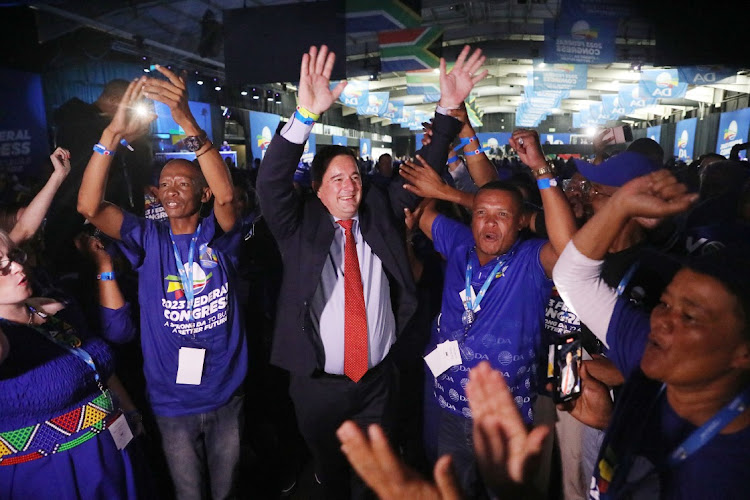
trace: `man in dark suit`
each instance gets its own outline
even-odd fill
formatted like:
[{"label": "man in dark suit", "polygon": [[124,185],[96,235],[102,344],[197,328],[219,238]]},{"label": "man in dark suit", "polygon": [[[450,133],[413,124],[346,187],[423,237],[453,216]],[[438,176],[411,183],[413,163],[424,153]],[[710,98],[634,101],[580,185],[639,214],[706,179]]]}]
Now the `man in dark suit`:
[{"label": "man in dark suit", "polygon": [[[394,180],[386,192],[373,185],[364,189],[354,154],[343,146],[321,148],[312,163],[312,179],[316,195],[298,195],[292,187],[293,176],[315,120],[335,102],[347,82],[330,89],[329,81],[335,58],[325,47],[311,49],[302,58],[297,111],[270,144],[259,173],[257,187],[263,213],[282,253],[284,268],[271,362],[291,372],[290,393],[295,405],[300,430],[313,455],[316,475],[323,498],[359,498],[366,494],[362,483],[355,480],[349,493],[350,472],[334,433],[341,423],[350,418],[363,427],[376,422],[388,429],[394,410],[396,374],[390,354],[396,339],[408,334],[410,320],[417,307],[415,288],[406,253],[402,223],[392,215],[414,207],[418,200]],[[462,125],[447,113],[461,104],[475,84],[487,73],[477,73],[484,59],[478,50],[468,58],[469,48],[465,47],[451,73],[446,73],[444,60],[441,65],[441,101],[434,121],[431,147],[422,150],[422,156],[438,167],[446,164],[448,146]]]}]

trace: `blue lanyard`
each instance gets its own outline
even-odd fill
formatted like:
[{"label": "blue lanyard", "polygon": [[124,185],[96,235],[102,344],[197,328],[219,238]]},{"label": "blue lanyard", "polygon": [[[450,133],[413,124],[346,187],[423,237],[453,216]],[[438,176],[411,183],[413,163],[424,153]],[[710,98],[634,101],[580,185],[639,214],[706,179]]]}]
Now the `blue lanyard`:
[{"label": "blue lanyard", "polygon": [[618,285],[616,289],[616,293],[618,297],[622,296],[626,288],[636,271],[640,265],[640,261],[637,261],[632,264],[623,277]]},{"label": "blue lanyard", "polygon": [[507,262],[509,262],[513,255],[513,253],[518,242],[515,242],[513,246],[508,253],[506,258],[499,260],[485,281],[474,301],[472,303],[471,294],[471,283],[473,271],[473,265],[471,261],[471,252],[468,257],[467,261],[467,266],[465,274],[465,294],[464,309],[467,311],[474,311],[480,304],[490,285],[502,267]]},{"label": "blue lanyard", "polygon": [[750,400],[750,388],[747,388],[719,411],[716,415],[697,429],[687,438],[671,453],[669,461],[669,466],[676,466],[683,462],[691,455],[697,451],[706,444],[739,415],[745,411]]},{"label": "blue lanyard", "polygon": [[187,305],[190,312],[190,321],[192,321],[192,315],[194,298],[193,277],[193,273],[194,255],[198,237],[201,228],[201,224],[199,224],[191,240],[189,248],[187,267],[186,271],[184,262],[181,257],[178,247],[174,240],[174,235],[170,227],[169,231],[173,248],[175,258],[184,293],[187,301]]}]

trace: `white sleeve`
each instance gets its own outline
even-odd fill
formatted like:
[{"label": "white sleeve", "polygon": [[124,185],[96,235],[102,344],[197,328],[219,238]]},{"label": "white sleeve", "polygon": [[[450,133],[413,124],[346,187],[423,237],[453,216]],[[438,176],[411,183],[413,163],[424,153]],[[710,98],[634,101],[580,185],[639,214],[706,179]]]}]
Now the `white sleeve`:
[{"label": "white sleeve", "polygon": [[290,142],[296,144],[304,144],[308,139],[313,127],[313,124],[308,125],[296,119],[295,115],[292,116],[280,132],[280,135]]},{"label": "white sleeve", "polygon": [[570,240],[559,258],[553,270],[553,279],[558,292],[565,303],[592,332],[606,345],[606,337],[611,317],[613,313],[617,298],[616,292],[600,279],[600,272],[603,261],[590,259],[581,253]]}]

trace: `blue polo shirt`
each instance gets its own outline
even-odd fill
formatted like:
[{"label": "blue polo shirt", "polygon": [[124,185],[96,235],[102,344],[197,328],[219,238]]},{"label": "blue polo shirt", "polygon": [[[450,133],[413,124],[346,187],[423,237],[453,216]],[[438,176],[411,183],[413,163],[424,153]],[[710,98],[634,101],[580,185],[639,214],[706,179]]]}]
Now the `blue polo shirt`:
[{"label": "blue polo shirt", "polygon": [[[464,389],[468,381],[468,371],[483,360],[488,360],[492,366],[503,374],[526,423],[533,422],[533,405],[537,392],[536,375],[538,354],[541,347],[546,305],[551,293],[552,281],[547,278],[540,261],[540,250],[547,240],[531,239],[516,242],[510,258],[505,255],[494,258],[484,266],[480,266],[474,249],[475,243],[471,230],[467,226],[443,216],[438,216],[433,223],[432,232],[435,248],[447,259],[439,327],[433,334],[427,353],[446,340],[459,340],[463,364],[451,368],[436,378],[434,394],[440,407],[471,419],[471,413]],[[499,260],[507,260],[487,290],[471,327],[467,331],[462,323],[464,308],[460,294],[465,288],[465,278],[468,258],[473,264],[472,286],[475,293],[479,291]]]}]

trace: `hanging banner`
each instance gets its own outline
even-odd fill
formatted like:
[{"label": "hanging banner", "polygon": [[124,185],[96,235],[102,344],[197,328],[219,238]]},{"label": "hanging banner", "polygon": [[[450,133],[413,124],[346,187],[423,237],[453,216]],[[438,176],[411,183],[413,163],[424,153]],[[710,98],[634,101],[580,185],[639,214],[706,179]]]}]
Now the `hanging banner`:
[{"label": "hanging banner", "polygon": [[465,103],[468,117],[470,121],[471,126],[475,128],[483,126],[482,117],[484,113],[477,105],[475,96],[470,96]]},{"label": "hanging banner", "polygon": [[437,68],[439,64],[443,30],[436,26],[378,32],[378,41],[380,48],[381,72],[387,72],[422,70],[422,69]]},{"label": "hanging banner", "polygon": [[544,63],[601,64],[615,62],[615,41],[619,19],[582,14],[576,15],[559,14],[558,19],[544,20]]},{"label": "hanging banner", "polygon": [[658,69],[656,70],[645,70],[641,72],[640,87],[645,95],[655,98],[683,98],[687,90],[687,83],[680,82],[677,69]]},{"label": "hanging banner", "polygon": [[345,136],[333,135],[332,138],[332,144],[335,145],[343,146],[347,146],[347,137]]},{"label": "hanging banner", "polygon": [[620,89],[618,94],[620,106],[624,109],[626,115],[632,114],[634,110],[649,106],[656,103],[656,98],[650,96],[643,90],[639,84],[625,84],[620,86]]},{"label": "hanging banner", "polygon": [[625,108],[620,105],[620,100],[618,95],[603,94],[601,95],[602,105],[602,114],[606,116],[608,120],[616,120],[622,116],[626,115]]},{"label": "hanging banner", "polygon": [[649,127],[647,129],[647,137],[653,140],[658,143],[660,143],[661,128],[661,124],[657,126]]},{"label": "hanging banner", "polygon": [[595,123],[599,125],[604,125],[608,121],[607,116],[603,112],[603,108],[601,103],[591,103],[589,107],[589,115],[591,120]]},{"label": "hanging banner", "polygon": [[439,101],[440,96],[439,75],[430,70],[428,71],[415,71],[406,73],[407,95],[422,95],[426,103]]},{"label": "hanging banner", "polygon": [[414,106],[403,106],[401,116],[391,120],[395,124],[399,124],[403,127],[408,127],[408,123],[413,119],[415,110]]},{"label": "hanging banner", "polygon": [[316,153],[316,134],[310,134],[307,141],[304,146],[303,153],[301,159],[302,162],[306,163],[311,164],[312,161]]},{"label": "hanging banner", "polygon": [[0,110],[0,172],[27,175],[36,177],[41,174],[41,166],[49,164],[50,151],[47,132],[46,116],[41,79],[41,75],[7,69],[0,69]]},{"label": "hanging banner", "polygon": [[[750,125],[750,107],[735,111],[722,113],[720,119],[717,140],[716,153],[729,158],[733,146],[747,142]],[[746,149],[740,152],[740,158],[746,158]]]},{"label": "hanging banner", "polygon": [[532,76],[534,88],[541,91],[550,90],[572,90],[576,89],[583,90],[587,88],[587,74],[588,66],[581,64],[545,64],[543,68],[538,68],[542,60],[534,60],[534,67]]},{"label": "hanging banner", "polygon": [[421,15],[409,6],[398,0],[346,0],[345,8],[346,14],[346,32],[350,34],[368,32],[394,30],[419,27],[422,21]]},{"label": "hanging banner", "polygon": [[[355,80],[350,80],[339,97],[339,101],[343,104],[355,108],[367,102],[369,93],[369,84],[367,81]],[[332,90],[339,82],[331,82],[330,87]]]},{"label": "hanging banner", "polygon": [[366,115],[381,116],[386,113],[388,108],[389,96],[389,92],[369,92],[368,96],[364,103],[360,104],[357,108],[357,115]]},{"label": "hanging banner", "polygon": [[386,112],[382,116],[389,119],[396,124],[396,120],[402,116],[404,106],[403,102],[398,102],[389,100],[387,106]]},{"label": "hanging banner", "polygon": [[708,85],[720,82],[725,83],[735,83],[737,71],[738,70],[721,66],[693,66],[689,67],[682,67],[678,68],[679,80],[694,85]]},{"label": "hanging banner", "polygon": [[683,120],[676,123],[675,135],[674,154],[677,158],[683,161],[688,162],[693,159],[696,126],[697,124],[697,118],[691,118],[693,119]]},{"label": "hanging banner", "polygon": [[359,156],[362,158],[371,158],[372,154],[371,139],[367,138],[360,138],[359,143],[360,144],[359,149]]},{"label": "hanging banner", "polygon": [[250,133],[253,138],[251,141],[251,149],[253,158],[263,159],[264,155],[280,121],[280,115],[254,111],[250,111]]}]

